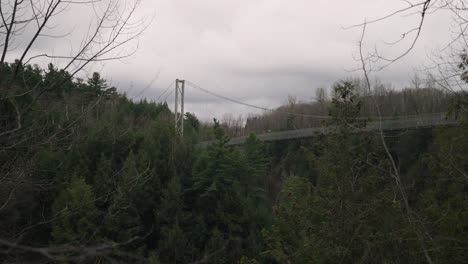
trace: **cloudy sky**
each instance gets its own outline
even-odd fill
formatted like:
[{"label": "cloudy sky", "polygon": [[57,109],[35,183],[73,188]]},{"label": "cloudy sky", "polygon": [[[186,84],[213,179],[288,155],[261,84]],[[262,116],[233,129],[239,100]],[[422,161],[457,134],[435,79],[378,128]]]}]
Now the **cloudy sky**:
[{"label": "cloudy sky", "polygon": [[[98,70],[122,91],[126,91],[130,97],[144,97],[155,101],[167,86],[177,78],[184,79],[217,93],[248,103],[272,108],[284,103],[290,94],[302,101],[313,100],[316,87],[329,87],[339,79],[355,76],[359,76],[359,72],[351,72],[359,65],[352,57],[357,55],[361,28],[343,29],[348,26],[382,16],[407,5],[406,1],[394,0],[202,0],[144,0],[136,16],[154,16],[154,20],[139,40],[138,53],[123,62],[111,62],[95,65],[92,70]],[[398,88],[408,82],[416,69],[428,63],[427,55],[443,45],[450,37],[450,22],[445,13],[439,13],[428,16],[420,39],[414,50],[409,56],[376,75],[385,82],[392,83]],[[402,33],[416,26],[419,16],[400,16],[369,26],[365,44],[368,51],[376,47],[385,55],[399,54],[409,44],[404,42],[400,46],[388,46],[383,43],[398,40]],[[246,115],[257,111],[223,101],[187,87],[186,92],[186,110],[206,120],[215,117],[219,117],[228,112]],[[173,94],[166,100],[173,101]]]}]

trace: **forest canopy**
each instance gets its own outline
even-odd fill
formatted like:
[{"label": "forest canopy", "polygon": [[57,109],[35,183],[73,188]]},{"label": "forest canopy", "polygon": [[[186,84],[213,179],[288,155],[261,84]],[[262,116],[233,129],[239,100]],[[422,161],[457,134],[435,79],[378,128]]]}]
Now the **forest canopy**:
[{"label": "forest canopy", "polygon": [[[1,71],[2,80],[0,176],[1,220],[0,244],[4,261],[70,262],[213,263],[317,263],[342,261],[348,263],[400,262],[409,263],[423,262],[428,256],[437,263],[463,263],[467,257],[466,186],[467,152],[466,108],[456,103],[461,99],[454,96],[441,97],[442,91],[415,88],[393,93],[396,98],[404,98],[408,94],[423,95],[436,109],[454,109],[462,125],[458,127],[443,127],[391,132],[386,135],[391,153],[395,157],[401,177],[401,182],[393,175],[390,162],[375,133],[356,133],[361,115],[366,113],[365,99],[354,82],[346,81],[336,82],[332,98],[307,107],[325,107],[332,120],[326,124],[335,132],[307,139],[262,143],[252,134],[242,147],[228,147],[229,138],[218,120],[211,126],[201,126],[194,114],[185,114],[185,132],[182,138],[175,132],[173,114],[165,103],[129,100],[94,72],[87,80],[69,78],[69,73],[50,64],[46,70],[34,65],[21,66],[20,71],[30,82],[18,77],[12,78],[16,64],[2,64]],[[200,139],[210,134],[216,140],[206,148],[200,148]],[[20,127],[15,117],[18,111],[21,115]],[[11,100],[12,88],[18,96]],[[58,81],[64,84],[58,86],[49,86]]]},{"label": "forest canopy", "polygon": [[[266,112],[244,120],[231,115],[208,124],[199,120],[196,113],[181,113],[183,129],[176,129],[176,115],[165,101],[133,100],[99,73],[83,71],[92,63],[124,59],[134,54],[133,48],[121,50],[139,37],[146,29],[146,20],[133,20],[141,1],[71,1],[9,0],[0,3],[0,262],[5,263],[214,263],[252,264],[276,263],[466,263],[468,259],[468,95],[468,58],[465,37],[467,20],[462,16],[467,9],[462,0],[424,0],[408,6],[389,15],[353,26],[362,29],[358,60],[363,78],[345,78],[334,82],[330,89],[318,88],[313,102],[301,102],[291,95],[285,105],[272,109],[258,107]],[[412,83],[401,89],[394,89],[372,79],[372,73],[390,66],[412,52],[422,31],[427,14],[450,10],[461,32],[453,39],[462,49],[449,45],[450,55],[442,54],[436,68],[439,74],[413,78]],[[400,41],[413,35],[409,46],[395,58],[389,58],[376,51],[365,54],[364,42],[368,27],[407,12],[418,15],[419,26],[404,33]],[[53,38],[55,18],[77,8],[87,9],[93,16],[88,31],[72,54],[58,55],[50,53],[31,54],[42,38]],[[435,114],[447,122],[438,125],[383,129],[384,121],[411,117],[415,120]],[[282,131],[294,131],[319,127],[323,129],[311,136],[262,142],[262,135]],[[59,62],[40,65],[33,62],[38,59]],[[378,126],[368,130],[369,122],[377,122]],[[242,144],[229,144],[241,136]]]}]

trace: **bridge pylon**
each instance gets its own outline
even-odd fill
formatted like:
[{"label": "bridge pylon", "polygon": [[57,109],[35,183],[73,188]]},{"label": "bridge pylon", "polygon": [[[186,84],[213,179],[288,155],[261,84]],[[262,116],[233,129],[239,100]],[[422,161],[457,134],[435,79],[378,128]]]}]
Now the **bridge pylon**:
[{"label": "bridge pylon", "polygon": [[184,106],[185,84],[185,80],[182,80],[176,79],[175,84],[175,106],[174,110],[175,116],[175,127],[176,133],[177,133],[181,136],[183,136],[184,128]]}]

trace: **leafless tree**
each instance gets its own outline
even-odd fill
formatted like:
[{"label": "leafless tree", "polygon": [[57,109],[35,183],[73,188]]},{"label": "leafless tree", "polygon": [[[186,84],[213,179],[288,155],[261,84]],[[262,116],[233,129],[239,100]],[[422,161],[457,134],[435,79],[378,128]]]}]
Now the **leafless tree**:
[{"label": "leafless tree", "polygon": [[228,136],[233,137],[237,137],[244,136],[244,120],[241,114],[237,118],[231,113],[227,113],[223,115],[221,122],[221,124]]},{"label": "leafless tree", "polygon": [[[79,106],[65,99],[60,102],[49,101],[45,103],[41,101],[44,94],[73,81],[75,77],[93,63],[124,59],[134,54],[138,48],[138,39],[150,23],[150,18],[136,18],[142,0],[78,0],[74,1],[56,0],[1,0],[0,5],[0,69],[8,64],[13,71],[7,76],[0,73],[0,100],[5,104],[9,104],[14,111],[7,119],[12,121],[0,128],[0,153],[2,158],[0,166],[0,214],[4,214],[6,210],[14,206],[14,201],[29,193],[44,190],[49,183],[32,181],[30,175],[35,166],[23,154],[32,155],[39,147],[46,146],[67,149],[74,144],[73,136],[81,134],[75,129],[76,125],[85,120],[92,111],[102,103],[103,96],[92,102],[80,103],[81,115],[72,117],[66,116],[68,120],[66,128],[46,116],[56,111]],[[2,252],[30,252],[42,255],[52,260],[60,260],[64,253],[69,253],[74,250],[77,258],[83,257],[83,248],[66,246],[53,248],[37,248],[22,244],[21,237],[2,237],[0,243]],[[38,89],[38,84],[32,83],[24,73],[23,69],[33,63],[52,62],[59,65],[58,71],[67,72],[66,77]],[[81,19],[76,25],[72,25],[64,32],[60,32],[60,23],[68,22],[69,16]],[[118,244],[97,246],[91,249],[97,256]],[[60,47],[61,52],[66,52],[61,48],[69,42],[69,52],[56,54],[49,47],[53,46]],[[43,113],[44,118],[29,119],[33,111]],[[24,103],[24,96],[31,98],[28,103]],[[6,235],[1,231],[0,236]],[[21,148],[21,152],[14,151]]]},{"label": "leafless tree", "polygon": [[389,148],[384,131],[382,127],[382,115],[381,106],[378,101],[376,91],[372,92],[372,88],[370,78],[370,72],[368,69],[370,61],[364,57],[363,48],[363,42],[366,30],[366,24],[363,25],[361,39],[359,43],[359,52],[362,69],[368,90],[374,100],[374,106],[377,113],[380,126],[379,131],[379,136],[387,157],[390,162],[392,170],[388,172],[393,178],[398,191],[403,203],[408,223],[412,225],[416,232],[421,248],[428,263],[433,263],[432,259],[429,253],[429,251],[425,242],[426,238],[424,237],[426,233],[424,229],[414,225],[417,221],[418,216],[414,212],[408,200],[408,195],[402,180],[400,172],[394,157]]},{"label": "leafless tree", "polygon": [[[408,55],[415,49],[420,37],[424,34],[430,35],[431,34],[425,27],[426,21],[428,17],[437,13],[444,13],[449,19],[446,24],[451,27],[452,38],[442,47],[438,47],[429,58],[434,62],[427,67],[427,72],[433,81],[437,83],[439,87],[445,88],[448,91],[457,93],[461,92],[466,94],[466,83],[460,80],[460,66],[461,56],[466,53],[468,43],[467,39],[468,21],[468,3],[464,0],[417,0],[415,1],[403,1],[406,5],[399,9],[391,11],[386,15],[371,19],[366,19],[365,22],[347,27],[346,29],[357,28],[368,28],[384,23],[391,23],[391,19],[415,17],[414,25],[410,25],[400,33],[400,36],[395,40],[391,40],[381,43],[370,43],[372,48],[368,50],[364,50],[364,57],[368,64],[367,71],[370,73],[384,69],[399,61]],[[393,53],[397,50],[396,55],[391,56],[386,53]],[[365,39],[362,40],[364,46]],[[418,80],[420,85],[422,80]],[[360,61],[359,55],[357,60]]]},{"label": "leafless tree", "polygon": [[[148,23],[146,19],[134,21],[133,17],[142,0],[128,1],[115,0],[101,1],[87,1],[83,0],[75,1],[54,0],[50,1],[38,0],[10,0],[0,2],[0,41],[2,49],[0,65],[6,63],[8,58],[15,61],[14,73],[10,80],[16,79],[22,66],[40,58],[54,59],[63,63],[62,70],[70,72],[69,79],[71,79],[88,65],[93,62],[117,60],[131,56],[136,50],[136,46],[131,50],[125,49],[142,34]],[[81,42],[78,49],[67,54],[54,55],[48,51],[38,51],[37,54],[30,55],[35,44],[45,38],[53,40],[47,42],[54,43],[55,38],[63,42],[64,38],[71,36],[73,41],[73,31],[68,32],[65,36],[56,35],[54,30],[60,16],[72,13],[74,9],[94,15],[89,25],[85,37],[77,40]],[[0,98],[7,100],[16,110],[16,125],[5,130],[0,129],[0,138],[16,133],[21,130],[24,116],[31,109],[19,109],[17,99],[23,95],[33,93],[35,86],[19,94],[11,81],[2,84]],[[67,80],[62,80],[34,94],[33,102],[38,101],[42,94],[48,90],[52,90],[57,86],[63,85]]]},{"label": "leafless tree", "polygon": [[[2,49],[0,64],[17,58],[16,74],[23,63],[30,63],[40,58],[54,59],[63,63],[62,69],[72,72],[72,77],[91,62],[117,60],[131,56],[137,49],[124,49],[142,33],[148,24],[148,19],[135,20],[134,16],[142,0],[126,1],[117,0],[95,1],[82,0],[74,1],[54,0],[50,1],[38,0],[7,0],[0,3],[0,41]],[[45,39],[49,43],[59,42],[67,43],[63,40],[80,41],[79,47],[75,48],[71,47],[69,54],[53,54],[46,50],[36,50],[35,54],[31,54],[34,46]],[[78,24],[68,32],[56,32],[57,23],[66,21],[66,16],[77,16],[76,12],[85,12],[85,16],[82,16],[79,24],[88,24],[85,36],[81,37],[78,28]]]},{"label": "leafless tree", "polygon": [[[427,16],[440,12],[449,12],[456,29],[453,39],[442,50],[437,52],[436,60],[433,60],[435,65],[428,70],[432,77],[432,81],[456,95],[467,93],[464,88],[465,82],[461,79],[460,62],[466,53],[467,43],[465,39],[468,26],[467,20],[468,10],[466,1],[460,0],[424,0],[420,1],[405,1],[407,6],[376,19],[367,20],[360,24],[351,27],[361,27],[362,32],[359,44],[359,53],[358,60],[360,64],[359,68],[363,73],[367,88],[374,99],[374,109],[382,120],[381,102],[377,100],[376,88],[371,85],[370,77],[373,72],[381,70],[399,61],[413,51],[423,31]],[[387,49],[375,45],[371,51],[366,52],[364,42],[367,28],[377,23],[383,23],[400,15],[409,16],[413,15],[419,17],[416,25],[403,32],[398,40],[386,43],[387,47],[403,46],[402,50],[395,56],[391,57],[384,54]],[[427,231],[426,224],[408,202],[408,196],[399,169],[386,141],[386,136],[380,128],[380,139],[392,168],[391,173],[404,206],[404,211],[409,223],[414,229],[427,262],[434,263],[428,244],[433,239]],[[419,88],[421,84],[420,78],[414,78],[413,83],[414,88]],[[436,72],[437,78],[432,74]]]}]

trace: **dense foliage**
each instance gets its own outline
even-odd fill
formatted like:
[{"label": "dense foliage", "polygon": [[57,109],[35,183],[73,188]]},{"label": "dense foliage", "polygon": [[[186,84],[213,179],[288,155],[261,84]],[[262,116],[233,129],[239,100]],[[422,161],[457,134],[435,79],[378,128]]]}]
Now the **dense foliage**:
[{"label": "dense foliage", "polygon": [[[294,150],[300,152],[317,172],[309,177],[294,176],[287,179],[280,195],[279,202],[275,207],[275,220],[272,228],[264,233],[268,249],[264,252],[280,263],[390,263],[416,263],[432,261],[436,263],[463,263],[467,260],[468,236],[468,211],[466,194],[467,148],[466,136],[468,131],[465,123],[459,128],[424,129],[388,135],[387,140],[390,153],[396,160],[398,173],[392,170],[391,161],[381,142],[381,135],[372,133],[364,134],[355,131],[360,124],[356,119],[360,106],[359,99],[349,90],[350,82],[335,85],[335,90],[347,91],[332,101],[333,128],[335,132],[312,142],[306,148],[304,143]],[[293,152],[288,148],[287,155]],[[290,174],[296,175],[293,168]]]},{"label": "dense foliage", "polygon": [[[135,102],[120,94],[95,72],[88,80],[77,79],[51,65],[46,69],[28,65],[13,79],[12,70],[16,64],[2,64],[0,68],[0,233],[0,258],[6,262],[139,263],[416,263],[431,261],[438,263],[464,263],[468,257],[468,214],[467,201],[468,145],[465,100],[459,98],[453,111],[462,120],[460,127],[397,131],[384,135],[374,132],[362,133],[357,130],[365,124],[358,118],[367,107],[353,82],[340,82],[335,85],[332,99],[324,104],[333,120],[328,124],[333,133],[312,138],[264,144],[251,134],[243,147],[228,147],[229,140],[218,121],[209,129],[216,141],[204,149],[197,145],[200,135],[207,133],[193,114],[186,113],[185,137],[178,136],[173,127],[173,115],[165,104],[143,101]],[[388,149],[381,143],[382,135],[386,140]]]}]

